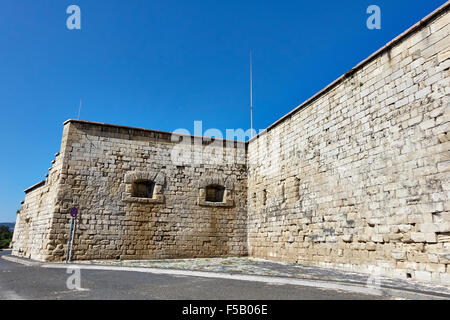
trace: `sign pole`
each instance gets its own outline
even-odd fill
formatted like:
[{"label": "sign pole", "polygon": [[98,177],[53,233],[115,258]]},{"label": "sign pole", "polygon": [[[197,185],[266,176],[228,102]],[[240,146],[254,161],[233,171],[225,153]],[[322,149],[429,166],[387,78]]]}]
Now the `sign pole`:
[{"label": "sign pole", "polygon": [[69,212],[71,217],[70,225],[69,236],[67,246],[66,263],[68,263],[70,261],[71,257],[73,242],[75,227],[76,222],[76,218],[78,214],[78,209],[74,207],[75,208],[71,208]]},{"label": "sign pole", "polygon": [[69,239],[68,240],[67,246],[66,263],[68,263],[70,259],[72,242],[72,234],[74,222],[75,218],[73,217],[72,216],[70,223]]},{"label": "sign pole", "polygon": [[76,218],[71,218],[73,219],[73,223],[71,239],[70,247],[69,258],[69,263],[71,258],[72,252],[72,251],[74,239],[76,226]]}]

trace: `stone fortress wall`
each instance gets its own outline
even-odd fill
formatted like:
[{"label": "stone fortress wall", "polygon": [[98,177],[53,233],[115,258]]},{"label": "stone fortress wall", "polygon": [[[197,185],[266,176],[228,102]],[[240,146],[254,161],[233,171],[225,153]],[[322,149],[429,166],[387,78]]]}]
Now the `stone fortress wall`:
[{"label": "stone fortress wall", "polygon": [[343,268],[431,281],[450,283],[450,107],[449,103],[450,47],[448,9],[421,24],[411,33],[393,43],[270,127],[248,144],[248,227],[249,255],[262,258]]},{"label": "stone fortress wall", "polygon": [[46,186],[44,181],[24,191],[26,193],[21,210],[17,217],[16,226],[13,235],[13,254],[29,258],[42,259],[42,255],[48,234],[48,227],[51,223],[53,213],[51,207],[49,194],[54,187]]},{"label": "stone fortress wall", "polygon": [[[228,256],[249,256],[347,269],[450,284],[450,201],[449,70],[450,66],[449,7],[447,3],[248,142],[236,142],[75,120],[65,122],[61,148],[45,182],[28,189],[17,223],[13,241],[13,254],[39,260],[58,261],[65,259],[71,207],[78,207],[80,212],[74,242],[73,259],[141,259]],[[152,197],[144,199],[135,196],[136,182],[152,181]],[[220,202],[207,201],[210,185],[223,187]]]},{"label": "stone fortress wall", "polygon": [[[57,184],[58,188],[55,203],[48,209],[52,218],[47,227],[49,233],[43,242],[26,256],[39,260],[60,261],[65,259],[70,222],[69,209],[76,206],[79,211],[73,246],[72,260],[97,259],[144,259],[225,256],[241,256],[247,254],[246,203],[247,183],[245,143],[204,139],[200,137],[176,135],[157,131],[115,126],[69,119],[64,126],[63,144],[65,148],[63,164]],[[155,182],[152,199],[133,197],[132,192],[133,182],[145,180]],[[22,219],[29,217],[32,222],[40,218],[32,210],[37,207],[36,197],[31,193],[26,196],[23,212],[19,216],[18,226],[23,226]],[[212,203],[205,201],[205,188],[209,185],[221,185],[225,188],[222,202]],[[14,254],[19,255],[22,246],[20,238],[25,238],[26,231],[18,233],[14,240]],[[27,230],[29,235],[35,234],[35,230]],[[45,185],[41,189],[50,188]]]}]

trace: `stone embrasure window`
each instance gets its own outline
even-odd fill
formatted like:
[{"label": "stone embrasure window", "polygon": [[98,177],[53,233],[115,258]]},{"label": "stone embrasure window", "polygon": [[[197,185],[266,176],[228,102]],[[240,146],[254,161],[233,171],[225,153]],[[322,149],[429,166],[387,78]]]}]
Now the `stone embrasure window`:
[{"label": "stone embrasure window", "polygon": [[223,183],[223,179],[217,178],[207,178],[201,180],[199,186],[199,194],[197,203],[201,206],[224,207],[230,207],[234,205],[234,201],[232,198],[232,183]]},{"label": "stone embrasure window", "polygon": [[137,181],[133,182],[132,187],[132,197],[143,198],[152,198],[153,196],[154,191],[155,183],[151,181],[147,181],[143,180],[145,181]]},{"label": "stone embrasure window", "polygon": [[225,189],[223,186],[215,185],[209,185],[211,186],[207,186],[205,192],[205,200],[209,202],[223,202]]},{"label": "stone embrasure window", "polygon": [[161,173],[153,172],[134,171],[126,174],[125,179],[125,192],[123,193],[122,200],[127,202],[150,203],[164,203],[164,197],[162,192],[165,181],[165,177]]}]

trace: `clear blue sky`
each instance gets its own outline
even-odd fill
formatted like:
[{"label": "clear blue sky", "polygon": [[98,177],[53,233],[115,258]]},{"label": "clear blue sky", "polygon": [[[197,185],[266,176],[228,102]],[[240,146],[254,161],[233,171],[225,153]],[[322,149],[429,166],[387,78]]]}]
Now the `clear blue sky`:
[{"label": "clear blue sky", "polygon": [[[23,190],[44,178],[55,153],[59,150],[63,121],[77,117],[79,100],[84,100],[80,119],[171,131],[181,127],[193,131],[194,120],[202,120],[204,129],[249,128],[249,51],[253,49],[255,126],[259,130],[265,128],[442,4],[444,0],[416,0],[264,1],[228,0],[224,1],[120,0],[2,0],[0,6],[0,104],[2,113],[0,121],[2,155],[0,159],[0,222],[15,221],[15,213],[24,197]],[[66,29],[66,7],[75,3],[81,8],[82,30]],[[366,29],[366,7],[376,3],[381,9],[381,30]]]}]

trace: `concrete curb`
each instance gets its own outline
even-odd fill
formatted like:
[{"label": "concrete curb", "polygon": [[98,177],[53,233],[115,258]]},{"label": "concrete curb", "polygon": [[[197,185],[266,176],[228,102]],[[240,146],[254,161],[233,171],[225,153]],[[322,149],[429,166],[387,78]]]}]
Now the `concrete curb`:
[{"label": "concrete curb", "polygon": [[2,259],[12,262],[28,266],[58,269],[77,268],[87,270],[120,271],[148,273],[164,275],[185,276],[245,281],[284,285],[292,285],[317,288],[327,290],[336,290],[362,294],[379,296],[380,298],[384,296],[403,299],[414,300],[450,300],[450,295],[434,292],[415,292],[406,290],[381,287],[381,289],[374,288],[361,284],[347,284],[339,282],[331,281],[312,280],[283,277],[248,275],[204,271],[200,271],[138,267],[106,266],[101,265],[83,264],[70,263],[68,264],[39,262],[27,259],[15,257],[8,255],[2,255]]},{"label": "concrete curb", "polygon": [[409,300],[450,300],[450,296],[445,294],[433,293],[425,293],[415,292],[404,290],[395,289],[389,288],[382,288],[383,293],[386,295],[391,297],[404,299]]},{"label": "concrete curb", "polygon": [[8,261],[12,262],[17,263],[28,266],[41,266],[42,264],[42,263],[35,261],[27,259],[16,257],[14,257],[10,255],[2,255],[1,258]]}]

